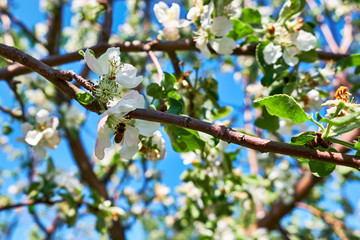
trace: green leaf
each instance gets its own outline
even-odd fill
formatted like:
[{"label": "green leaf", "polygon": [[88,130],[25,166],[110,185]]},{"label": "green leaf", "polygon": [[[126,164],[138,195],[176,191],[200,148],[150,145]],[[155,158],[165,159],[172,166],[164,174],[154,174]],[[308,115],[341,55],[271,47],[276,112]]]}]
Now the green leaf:
[{"label": "green leaf", "polygon": [[174,75],[164,72],[164,79],[161,83],[161,84],[164,88],[166,93],[168,93],[174,90],[176,90],[175,88],[175,84],[177,81],[176,77]]},{"label": "green leaf", "polygon": [[242,46],[243,46],[250,43],[259,42],[259,38],[256,36],[252,34],[248,36],[247,36],[245,40],[246,41],[244,41],[239,45]]},{"label": "green leaf", "polygon": [[83,50],[79,50],[78,52],[84,59],[85,55],[85,52]]},{"label": "green leaf", "polygon": [[279,130],[279,118],[275,116],[270,115],[264,106],[262,109],[262,115],[258,118],[256,119],[254,123],[257,127],[271,131],[276,131],[278,128]]},{"label": "green leaf", "polygon": [[94,99],[90,93],[88,92],[84,92],[86,93],[77,93],[76,96],[77,100],[82,104],[84,105],[88,105],[92,103],[94,100]]},{"label": "green leaf", "polygon": [[167,111],[167,113],[176,114],[176,115],[181,114],[183,110],[183,106],[182,102],[173,98],[169,98],[168,104],[169,102],[170,107]]},{"label": "green leaf", "polygon": [[348,114],[344,116],[338,117],[336,117],[332,119],[327,118],[323,118],[319,121],[321,122],[324,122],[335,125],[336,126],[343,125],[347,124],[345,125],[351,124],[353,120],[355,120],[360,114],[360,110],[359,112],[355,112]]},{"label": "green leaf", "polygon": [[227,37],[230,38],[231,38],[236,41],[237,40],[242,38],[254,32],[253,28],[248,24],[244,23],[239,20],[235,19],[231,19],[231,20],[233,23],[233,29],[228,33]]},{"label": "green leaf", "polygon": [[152,84],[148,85],[146,89],[147,95],[152,97],[156,99],[159,99],[161,95],[162,89],[162,87],[158,85],[160,84],[154,83],[150,83]]},{"label": "green leaf", "polygon": [[242,21],[245,23],[254,24],[261,24],[261,21],[262,17],[260,13],[257,9],[247,8],[243,8],[242,11],[240,19]]},{"label": "green leaf", "polygon": [[208,145],[212,147],[217,147],[215,146],[219,143],[220,139],[214,137],[208,134],[202,132],[198,132],[200,139],[207,143]]},{"label": "green leaf", "polygon": [[318,60],[318,55],[315,49],[312,49],[312,50],[305,52],[301,52],[298,56],[300,62],[305,62],[310,63],[314,62]]},{"label": "green leaf", "polygon": [[54,173],[55,171],[55,167],[51,157],[48,157],[47,173],[47,174]]},{"label": "green leaf", "polygon": [[358,120],[355,122],[353,122],[349,124],[337,126],[331,129],[331,131],[329,135],[329,137],[332,137],[337,136],[350,131],[357,128],[360,128],[360,121]]},{"label": "green leaf", "polygon": [[316,161],[312,160],[309,160],[309,165],[310,169],[313,174],[314,175],[318,177],[323,177],[328,175],[332,173],[337,165],[325,162]]},{"label": "green leaf", "polygon": [[204,141],[201,140],[198,132],[193,130],[171,126],[166,126],[165,129],[166,133],[169,135],[173,149],[177,152],[186,152],[193,151],[197,149],[203,149],[205,145]]},{"label": "green leaf", "polygon": [[259,43],[256,48],[256,59],[264,75],[262,79],[261,80],[262,85],[266,86],[270,86],[273,82],[281,77],[285,73],[289,66],[284,62],[283,58],[281,58],[276,62],[277,67],[275,68],[274,69],[274,64],[270,65],[267,64],[264,59],[263,51],[266,46],[271,42],[269,41],[265,41],[260,43]]},{"label": "green leaf", "polygon": [[337,62],[336,67],[336,69],[337,73],[342,71],[347,68],[351,67],[360,66],[360,53],[356,53],[358,54],[354,54],[347,57],[343,58]]},{"label": "green leaf", "polygon": [[279,20],[277,20],[281,23],[286,23],[284,22],[291,18],[295,16],[294,15],[300,12],[304,9],[306,4],[306,0],[289,0],[285,2],[281,10],[280,11]]},{"label": "green leaf", "polygon": [[295,136],[291,138],[291,144],[296,145],[304,145],[309,142],[313,140],[316,136],[316,133],[313,131],[308,131],[300,133]]},{"label": "green leaf", "polygon": [[215,110],[211,111],[212,115],[214,120],[226,117],[227,116],[231,113],[232,109],[232,107],[224,106],[225,107],[216,108]]},{"label": "green leaf", "polygon": [[257,99],[253,102],[261,104],[265,106],[270,115],[274,115],[285,119],[290,119],[292,122],[297,123],[302,123],[308,120],[308,116],[298,103],[295,101],[293,97],[283,94],[277,94],[279,95],[275,95],[258,99]]}]

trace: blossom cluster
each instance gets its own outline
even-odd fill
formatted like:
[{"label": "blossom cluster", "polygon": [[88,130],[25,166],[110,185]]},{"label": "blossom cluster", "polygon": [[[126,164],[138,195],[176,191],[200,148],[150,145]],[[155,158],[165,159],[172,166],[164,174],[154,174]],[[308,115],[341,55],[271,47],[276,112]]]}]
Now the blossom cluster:
[{"label": "blossom cluster", "polygon": [[268,29],[269,37],[272,41],[265,47],[263,51],[264,59],[267,64],[275,64],[281,56],[284,59],[285,63],[291,66],[298,64],[299,60],[297,56],[302,51],[309,51],[315,48],[317,43],[317,38],[311,33],[300,29],[303,25],[301,18],[297,18],[290,22],[286,22],[286,27],[278,23],[269,25]]},{"label": "blossom cluster", "polygon": [[211,1],[209,4],[205,5],[203,1],[194,1],[194,6],[189,11],[187,15],[187,20],[183,19],[179,19],[180,13],[180,6],[174,2],[170,8],[163,2],[154,5],[154,11],[158,20],[164,27],[163,31],[160,31],[160,38],[163,38],[172,41],[178,40],[180,37],[178,28],[188,27],[191,23],[196,24],[200,23],[198,30],[194,32],[195,36],[196,47],[201,51],[205,58],[210,58],[211,53],[207,45],[210,44],[213,50],[220,54],[229,55],[237,45],[233,39],[227,37],[227,34],[233,29],[233,22],[229,20],[227,16],[218,16],[212,20],[211,16],[214,10],[214,5]]},{"label": "blossom cluster", "polygon": [[[122,62],[120,58],[120,48],[111,47],[97,59],[96,59],[88,48],[85,52],[84,57],[87,64],[91,70],[99,75],[99,83],[94,88],[93,94],[95,98],[104,103],[111,101],[111,107],[102,113],[98,123],[97,130],[98,134],[95,145],[95,156],[100,159],[103,159],[105,155],[105,149],[109,148],[112,144],[110,138],[114,135],[114,142],[121,145],[120,156],[124,159],[130,159],[138,152],[140,142],[139,135],[151,138],[161,124],[137,119],[131,119],[127,114],[137,108],[145,108],[145,98],[135,90],[128,92],[121,98],[121,90],[120,85],[126,88],[135,88],[143,81],[143,76],[137,76],[137,70],[133,65]],[[142,147],[145,156],[150,156],[151,160],[158,160],[165,157],[164,141],[156,140],[159,136],[153,136],[157,143],[149,148]]]}]

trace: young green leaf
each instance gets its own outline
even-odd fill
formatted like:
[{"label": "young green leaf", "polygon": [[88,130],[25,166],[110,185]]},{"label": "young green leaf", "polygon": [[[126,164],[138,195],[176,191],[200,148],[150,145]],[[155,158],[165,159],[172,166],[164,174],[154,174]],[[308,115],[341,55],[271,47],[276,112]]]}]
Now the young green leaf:
[{"label": "young green leaf", "polygon": [[299,13],[305,8],[306,4],[306,0],[289,0],[285,2],[281,10],[280,11],[279,20],[277,20],[281,23],[286,23],[284,22],[291,18],[295,15]]},{"label": "young green leaf", "polygon": [[317,161],[311,160],[309,160],[309,166],[312,173],[314,175],[318,177],[323,177],[328,175],[332,173],[334,170],[336,166],[335,164],[331,164],[331,163]]},{"label": "young green leaf", "polygon": [[313,140],[316,136],[316,133],[313,131],[308,131],[300,133],[295,136],[291,138],[291,144],[296,145],[304,145],[309,142]]},{"label": "young green leaf", "polygon": [[248,24],[246,23],[244,23],[239,20],[235,19],[231,19],[231,20],[233,23],[233,29],[228,33],[227,37],[232,39],[236,41],[237,40],[242,38],[254,32],[253,28]]},{"label": "young green leaf", "polygon": [[327,118],[323,118],[319,121],[321,122],[324,122],[332,124],[336,126],[342,125],[346,125],[351,124],[360,114],[360,110],[359,112],[355,112],[348,114],[344,116],[338,117],[336,117],[332,119]]},{"label": "young green leaf", "polygon": [[279,130],[279,118],[275,116],[270,115],[267,111],[265,107],[263,107],[262,110],[262,115],[258,118],[256,119],[254,123],[257,127],[271,131],[276,131],[278,128]]},{"label": "young green leaf", "polygon": [[262,17],[260,13],[257,9],[247,8],[243,8],[242,11],[240,19],[242,21],[245,23],[254,24],[261,24],[261,21]]},{"label": "young green leaf", "polygon": [[293,97],[283,94],[277,94],[279,95],[275,95],[258,99],[257,98],[254,102],[265,106],[270,115],[274,115],[285,119],[290,119],[292,122],[297,123],[302,123],[308,120],[308,116],[298,103],[295,101]]},{"label": "young green leaf", "polygon": [[182,113],[183,109],[183,103],[182,105],[181,101],[175,99],[170,97],[168,102],[170,106],[170,107],[167,111],[167,113],[175,114],[177,115]]},{"label": "young green leaf", "polygon": [[173,149],[177,152],[186,152],[193,151],[197,149],[203,149],[205,145],[204,141],[201,140],[197,131],[177,127],[168,125],[165,128],[166,133],[169,135]]},{"label": "young green leaf", "polygon": [[88,105],[92,103],[94,100],[94,99],[89,92],[84,92],[86,93],[77,93],[76,96],[77,100],[82,104],[84,105]]},{"label": "young green leaf", "polygon": [[360,53],[356,53],[358,54],[354,54],[347,57],[343,58],[337,62],[336,67],[336,71],[339,72],[340,72],[347,68],[352,67],[360,66]]},{"label": "young green leaf", "polygon": [[152,84],[148,85],[146,89],[147,95],[152,97],[156,99],[160,98],[162,89],[162,87],[158,85],[160,84],[154,83],[150,83]]}]

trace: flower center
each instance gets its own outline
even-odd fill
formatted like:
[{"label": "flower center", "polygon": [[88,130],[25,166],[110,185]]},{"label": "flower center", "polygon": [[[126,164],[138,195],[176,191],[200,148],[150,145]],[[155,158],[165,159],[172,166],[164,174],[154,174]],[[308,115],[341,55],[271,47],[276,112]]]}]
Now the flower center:
[{"label": "flower center", "polygon": [[118,84],[113,80],[115,79],[110,79],[105,75],[104,75],[100,77],[101,79],[98,85],[94,87],[94,96],[98,98],[101,101],[105,103],[106,103],[110,100],[112,100],[116,97],[120,97],[119,91],[120,92]]}]

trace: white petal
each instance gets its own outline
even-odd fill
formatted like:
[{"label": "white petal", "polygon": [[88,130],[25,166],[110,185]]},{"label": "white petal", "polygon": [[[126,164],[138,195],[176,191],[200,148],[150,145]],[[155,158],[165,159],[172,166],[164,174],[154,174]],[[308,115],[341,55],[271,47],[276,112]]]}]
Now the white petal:
[{"label": "white petal", "polygon": [[135,127],[139,129],[139,134],[143,135],[148,137],[153,136],[154,132],[155,132],[159,129],[160,125],[160,123],[148,121],[137,119],[136,119],[135,123]]},{"label": "white petal", "polygon": [[295,56],[299,53],[299,49],[298,51],[297,47],[291,46],[293,47],[289,47],[285,48],[283,56],[284,60],[289,66],[293,66],[297,64],[298,64],[299,59]]},{"label": "white petal", "polygon": [[167,15],[167,11],[168,13],[169,7],[164,2],[160,2],[154,5],[154,12],[157,19],[160,23],[166,22],[165,21],[168,19]]},{"label": "white petal", "polygon": [[124,96],[116,105],[107,110],[110,113],[115,114],[120,117],[121,117],[134,110],[137,108],[144,108],[145,106],[145,102],[144,97],[135,90],[133,90],[124,95]]},{"label": "white petal", "polygon": [[124,144],[128,145],[129,146],[136,145],[140,142],[139,137],[139,129],[135,127],[130,126],[126,126],[126,129],[124,133]]},{"label": "white petal", "polygon": [[215,39],[210,43],[212,47],[217,53],[226,55],[230,55],[236,47],[237,46],[236,42],[232,39],[226,37],[222,37],[224,38]]},{"label": "white petal", "polygon": [[49,128],[44,130],[44,138],[46,141],[46,146],[50,148],[51,149],[55,149],[58,145],[59,144],[61,139],[58,134],[56,130],[55,132],[52,128]]},{"label": "white petal", "polygon": [[136,77],[137,71],[137,69],[133,66],[130,64],[124,64],[119,71],[116,76],[116,81],[127,88],[133,88],[137,86],[142,82],[143,78],[144,77],[140,76]]},{"label": "white petal", "polygon": [[308,51],[315,48],[317,43],[317,38],[312,34],[308,32],[301,30],[297,33],[295,40],[293,40],[293,43],[302,51]]},{"label": "white petal", "polygon": [[195,6],[191,8],[188,13],[186,18],[192,21],[193,22],[195,22],[198,16],[200,16],[201,13],[201,9]]},{"label": "white petal", "polygon": [[282,51],[281,46],[277,45],[275,46],[272,42],[266,46],[263,50],[264,59],[267,64],[272,64],[276,63],[278,59],[282,56]]},{"label": "white petal", "polygon": [[138,149],[138,145],[126,146],[128,145],[123,145],[120,151],[120,154],[121,158],[128,159],[130,159],[137,153]]},{"label": "white petal", "polygon": [[41,109],[38,113],[37,111],[36,118],[36,122],[40,124],[49,122],[50,120],[49,116],[49,112],[47,110],[43,109]]},{"label": "white petal", "polygon": [[104,138],[106,139],[101,140],[98,138],[96,139],[95,148],[95,156],[99,159],[103,159],[105,154],[104,151],[107,148],[111,146],[111,143],[109,138]]},{"label": "white petal", "polygon": [[22,124],[21,127],[21,131],[24,136],[26,136],[27,132],[35,128],[34,127],[34,126],[27,122],[26,122]]},{"label": "white petal", "polygon": [[101,67],[103,74],[104,74],[108,73],[110,64],[109,61],[114,61],[120,62],[120,48],[118,47],[110,47],[112,48],[108,48],[106,52],[99,57],[98,62]]},{"label": "white petal", "polygon": [[213,23],[212,23],[210,28],[212,33],[213,33],[217,36],[225,36],[231,31],[233,26],[233,22],[228,19],[228,18],[224,16],[222,16],[214,18]]},{"label": "white petal", "polygon": [[28,131],[25,137],[25,141],[30,145],[35,146],[39,143],[42,138],[44,134],[44,132],[40,132],[35,130],[32,130]]},{"label": "white petal", "polygon": [[176,27],[181,28],[183,28],[189,26],[191,23],[192,22],[184,19],[182,19],[178,21],[178,26]]},{"label": "white petal", "polygon": [[102,68],[100,64],[97,59],[92,56],[89,50],[90,49],[86,49],[84,57],[85,61],[90,69],[94,72],[100,76],[107,73],[108,72],[103,72]]},{"label": "white petal", "polygon": [[168,16],[169,14],[171,17],[172,18],[168,20],[178,20],[180,16],[180,6],[176,3],[172,3],[171,8],[169,10]]},{"label": "white petal", "polygon": [[59,125],[59,119],[56,117],[52,117],[50,120],[50,124],[51,128],[56,129],[57,129],[57,128]]}]

